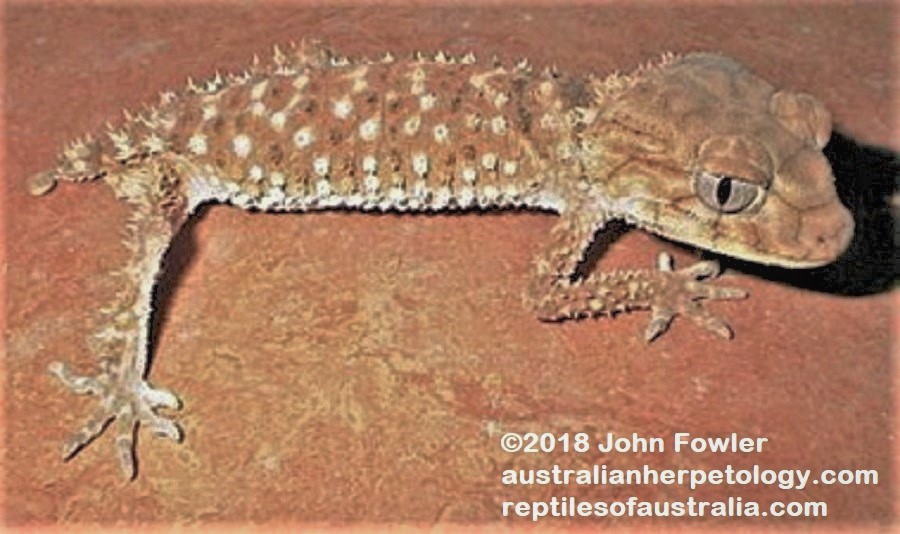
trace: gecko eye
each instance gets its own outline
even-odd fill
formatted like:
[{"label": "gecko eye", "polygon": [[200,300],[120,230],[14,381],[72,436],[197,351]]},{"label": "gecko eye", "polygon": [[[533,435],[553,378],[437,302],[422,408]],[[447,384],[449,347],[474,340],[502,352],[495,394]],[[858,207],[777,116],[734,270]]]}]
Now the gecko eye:
[{"label": "gecko eye", "polygon": [[758,196],[762,188],[758,185],[735,177],[706,172],[702,172],[697,175],[695,186],[699,198],[708,206],[722,213],[734,213],[749,207]]}]

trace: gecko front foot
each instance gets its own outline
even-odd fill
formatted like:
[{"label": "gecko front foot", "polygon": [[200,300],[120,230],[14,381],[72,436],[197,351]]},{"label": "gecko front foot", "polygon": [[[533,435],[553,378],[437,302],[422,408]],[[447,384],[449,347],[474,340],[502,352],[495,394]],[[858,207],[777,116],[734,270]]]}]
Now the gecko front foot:
[{"label": "gecko front foot", "polygon": [[122,380],[109,361],[103,361],[101,365],[101,373],[94,377],[81,376],[71,373],[65,364],[56,361],[49,366],[49,371],[74,393],[96,395],[99,399],[100,405],[83,425],[64,444],[62,449],[63,459],[68,460],[96,437],[115,419],[116,431],[115,444],[117,457],[124,476],[129,479],[134,478],[136,471],[134,444],[135,433],[139,425],[148,427],[155,435],[181,441],[182,433],[178,425],[166,417],[156,414],[155,410],[162,407],[176,409],[180,408],[181,403],[175,395],[167,390],[154,388],[141,378]]},{"label": "gecko front foot", "polygon": [[711,286],[704,282],[716,278],[720,273],[718,262],[712,261],[699,262],[687,268],[674,270],[673,257],[663,251],[658,257],[658,271],[660,283],[656,287],[650,299],[651,319],[645,331],[645,338],[649,343],[667,330],[675,316],[680,315],[687,317],[699,326],[711,331],[724,338],[731,338],[733,333],[728,323],[706,310],[699,301],[704,299],[717,300],[724,300],[745,298],[748,294],[742,289]]}]

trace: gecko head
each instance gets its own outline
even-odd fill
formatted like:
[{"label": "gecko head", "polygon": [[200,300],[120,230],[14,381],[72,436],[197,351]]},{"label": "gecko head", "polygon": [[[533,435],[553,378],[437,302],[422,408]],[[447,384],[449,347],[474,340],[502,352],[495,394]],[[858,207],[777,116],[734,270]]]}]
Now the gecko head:
[{"label": "gecko head", "polygon": [[845,250],[853,233],[853,217],[838,199],[830,166],[822,151],[831,134],[831,117],[825,108],[810,95],[778,90],[731,59],[709,54],[692,54],[638,71],[627,89],[603,104],[597,120],[586,133],[585,167],[596,177],[599,192],[613,199],[613,208],[636,224],[672,239],[746,260],[789,267],[812,267],[830,263]]}]

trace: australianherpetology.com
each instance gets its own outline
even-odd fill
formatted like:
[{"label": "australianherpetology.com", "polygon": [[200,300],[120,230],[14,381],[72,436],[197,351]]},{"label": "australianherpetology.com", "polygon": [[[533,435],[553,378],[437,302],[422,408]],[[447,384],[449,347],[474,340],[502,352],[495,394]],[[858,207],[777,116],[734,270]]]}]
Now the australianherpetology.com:
[{"label": "australianherpetology.com", "polygon": [[98,376],[76,376],[58,361],[49,368],[70,390],[99,397],[99,407],[64,445],[62,454],[69,459],[115,419],[117,455],[125,477],[135,477],[135,425],[179,441],[180,427],[155,410],[180,406],[176,395],[146,382],[153,292],[163,256],[180,227],[201,204],[219,201],[248,209],[303,212],[330,209],[432,213],[441,211],[529,208],[555,212],[561,216],[545,252],[538,260],[526,300],[542,320],[560,320],[646,309],[651,311],[646,340],[657,338],[678,314],[721,336],[731,337],[729,325],[702,307],[701,300],[743,298],[744,291],[705,284],[719,273],[714,261],[674,271],[670,256],[662,254],[657,270],[622,270],[581,277],[575,273],[596,233],[617,219],[676,241],[758,263],[801,268],[831,263],[846,247],[853,232],[853,220],[836,195],[831,169],[821,150],[831,135],[830,114],[811,96],[775,88],[731,59],[711,54],[668,55],[627,75],[575,76],[518,64],[480,63],[473,56],[417,55],[409,59],[349,60],[312,41],[303,41],[238,75],[219,76],[176,93],[162,92],[159,104],[98,136],[77,140],[62,152],[56,169],[32,176],[28,186],[34,195],[45,194],[60,182],[103,181],[131,209],[124,243],[131,258],[120,270],[125,286],[105,309],[107,327],[96,334],[102,349]]}]

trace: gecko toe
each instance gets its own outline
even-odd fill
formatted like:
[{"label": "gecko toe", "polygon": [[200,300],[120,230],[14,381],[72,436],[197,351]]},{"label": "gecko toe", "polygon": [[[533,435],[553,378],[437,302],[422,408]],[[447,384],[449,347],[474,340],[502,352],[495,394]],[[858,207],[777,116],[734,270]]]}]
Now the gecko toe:
[{"label": "gecko toe", "polygon": [[107,426],[114,417],[112,413],[104,406],[100,406],[77,431],[72,434],[62,447],[63,459],[67,460],[72,457],[80,450],[96,438]]},{"label": "gecko toe", "polygon": [[136,458],[134,452],[134,439],[136,427],[134,417],[130,414],[122,414],[117,421],[117,434],[114,442],[117,458],[122,475],[127,480],[133,480],[136,474]]},{"label": "gecko toe", "polygon": [[737,288],[714,286],[695,281],[686,281],[683,288],[691,300],[729,300],[742,299],[748,296],[747,292]]},{"label": "gecko toe", "polygon": [[75,374],[71,372],[66,364],[57,361],[50,364],[48,367],[49,372],[65,385],[70,390],[80,395],[102,395],[107,389],[103,380],[99,377],[89,377]]},{"label": "gecko toe", "polygon": [[141,382],[140,389],[140,395],[149,406],[153,408],[161,407],[178,410],[182,407],[180,399],[173,393],[167,389],[151,387],[147,382]]},{"label": "gecko toe", "polygon": [[679,271],[686,276],[691,277],[697,280],[702,280],[712,278],[716,278],[721,272],[720,264],[716,261],[702,261],[694,264]]},{"label": "gecko toe", "polygon": [[744,290],[737,288],[708,286],[713,290],[708,298],[718,300],[737,300],[747,298],[750,294]]},{"label": "gecko toe", "polygon": [[733,331],[726,321],[714,315],[704,308],[697,302],[690,302],[684,309],[682,313],[699,327],[708,330],[725,339],[729,339],[733,338]]},{"label": "gecko toe", "polygon": [[675,311],[667,307],[656,306],[652,308],[652,317],[645,331],[644,337],[647,342],[651,342],[667,331],[676,314]]},{"label": "gecko toe", "polygon": [[176,442],[180,442],[183,437],[183,433],[179,425],[168,418],[151,412],[145,412],[141,418],[141,425],[147,427],[155,436],[169,439]]}]

